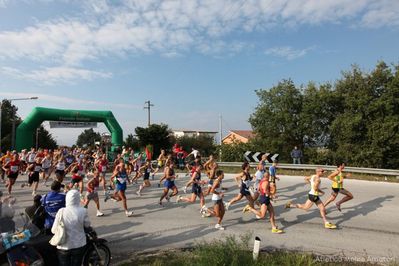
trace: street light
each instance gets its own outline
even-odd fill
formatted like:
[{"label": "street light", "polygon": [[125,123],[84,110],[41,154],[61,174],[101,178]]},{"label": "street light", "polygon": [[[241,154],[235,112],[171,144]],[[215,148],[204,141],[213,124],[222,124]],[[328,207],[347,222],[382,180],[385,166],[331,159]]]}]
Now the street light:
[{"label": "street light", "polygon": [[[5,100],[10,102],[10,105],[12,101],[27,100],[35,100],[39,98],[37,97],[28,97],[26,98],[20,98],[8,99],[4,99],[1,101],[0,102],[0,151],[1,149],[1,143],[2,137],[1,133],[2,117],[2,105]],[[15,118],[13,118],[12,129],[12,148],[14,148],[15,144]]]}]

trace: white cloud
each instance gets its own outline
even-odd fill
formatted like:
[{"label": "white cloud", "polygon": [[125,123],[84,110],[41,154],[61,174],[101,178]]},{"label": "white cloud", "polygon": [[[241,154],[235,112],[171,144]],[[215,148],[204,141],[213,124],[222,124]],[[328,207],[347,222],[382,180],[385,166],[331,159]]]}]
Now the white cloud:
[{"label": "white cloud", "polygon": [[27,80],[39,82],[42,84],[52,85],[58,83],[73,83],[74,80],[86,80],[90,81],[96,78],[108,78],[112,77],[112,74],[108,72],[101,72],[78,68],[68,67],[61,67],[43,68],[39,70],[35,70],[28,72],[20,70],[15,68],[7,67],[0,67],[0,73],[12,77]]},{"label": "white cloud", "polygon": [[33,93],[26,93],[22,92],[18,93],[12,92],[0,92],[0,96],[7,98],[28,98],[34,96],[39,98],[39,100],[46,101],[54,103],[70,105],[94,105],[100,107],[98,108],[103,108],[104,106],[125,109],[134,109],[141,110],[142,106],[137,105],[123,104],[116,104],[100,101],[89,100],[85,100],[80,98],[74,98],[58,96],[46,94],[31,92]]},{"label": "white cloud", "polygon": [[291,60],[299,58],[304,56],[311,50],[315,48],[313,47],[311,47],[304,49],[297,50],[289,46],[282,46],[280,47],[276,47],[270,48],[265,51],[265,54],[284,58],[288,60]]},{"label": "white cloud", "polygon": [[[395,0],[322,0],[172,0],[168,1],[152,0],[128,0],[122,1],[100,0],[74,1],[74,3],[82,6],[82,13],[72,18],[59,16],[47,21],[42,21],[20,30],[0,31],[0,60],[10,60],[14,61],[29,60],[39,63],[42,68],[50,64],[56,64],[65,67],[81,67],[87,61],[99,60],[112,56],[137,55],[155,53],[168,57],[180,56],[194,51],[212,56],[238,53],[247,48],[251,48],[252,44],[243,42],[238,35],[231,35],[235,33],[258,32],[263,33],[269,29],[279,27],[298,27],[302,25],[317,25],[327,23],[334,23],[365,27],[399,27],[399,1]],[[269,52],[291,59],[305,55],[307,50],[297,50],[290,47]],[[74,78],[90,79],[104,76],[100,73],[81,72],[73,74],[68,73],[60,78],[65,81]],[[39,79],[50,79],[54,72],[40,69],[33,76]],[[15,0],[0,0],[0,6],[6,7],[8,3]],[[45,4],[46,0],[38,3]],[[48,78],[43,77],[47,74]]]}]

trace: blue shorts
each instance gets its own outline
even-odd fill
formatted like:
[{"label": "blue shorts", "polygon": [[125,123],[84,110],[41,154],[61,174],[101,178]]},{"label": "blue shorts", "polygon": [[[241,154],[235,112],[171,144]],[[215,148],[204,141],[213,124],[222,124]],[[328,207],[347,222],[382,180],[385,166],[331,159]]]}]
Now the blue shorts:
[{"label": "blue shorts", "polygon": [[123,184],[119,183],[116,183],[116,191],[123,191],[123,192],[125,191],[127,187],[126,183],[121,183]]},{"label": "blue shorts", "polygon": [[259,202],[261,205],[265,204],[267,206],[271,205],[270,204],[270,200],[269,196],[263,195],[261,195],[259,201]]},{"label": "blue shorts", "polygon": [[175,185],[174,181],[168,180],[167,179],[164,183],[164,187],[169,189],[173,189],[171,188],[175,187]]}]

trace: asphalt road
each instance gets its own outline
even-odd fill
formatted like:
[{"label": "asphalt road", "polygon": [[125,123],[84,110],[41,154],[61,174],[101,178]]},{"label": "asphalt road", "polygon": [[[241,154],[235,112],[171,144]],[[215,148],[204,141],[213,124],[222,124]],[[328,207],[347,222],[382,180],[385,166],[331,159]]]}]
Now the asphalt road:
[{"label": "asphalt road", "polygon": [[[372,260],[376,262],[385,262],[391,258],[399,259],[399,183],[377,183],[368,181],[346,180],[345,187],[354,194],[354,199],[342,205],[342,213],[332,204],[328,208],[328,219],[339,227],[335,230],[324,229],[318,209],[314,207],[307,212],[296,209],[284,209],[284,204],[289,200],[305,202],[309,186],[303,182],[303,177],[295,176],[281,176],[278,186],[279,200],[274,203],[277,223],[286,233],[278,235],[271,233],[271,226],[268,220],[257,220],[252,213],[243,214],[242,209],[246,204],[246,200],[233,204],[227,212],[223,221],[226,231],[219,231],[214,228],[216,218],[202,218],[199,212],[199,200],[196,204],[175,203],[175,198],[163,207],[157,205],[161,190],[154,180],[151,189],[144,190],[141,198],[135,194],[138,185],[130,185],[127,190],[128,206],[134,213],[133,217],[125,217],[120,203],[109,201],[105,203],[101,197],[101,209],[105,213],[105,217],[96,217],[94,202],[89,207],[89,212],[92,223],[100,236],[108,240],[113,254],[119,257],[132,252],[190,247],[197,242],[203,240],[222,239],[231,234],[239,236],[249,233],[262,239],[261,249],[282,249],[312,252],[318,254],[345,257],[350,260]],[[20,188],[20,182],[27,176],[20,176],[14,192],[20,208],[28,206],[31,202],[30,190]],[[231,200],[239,191],[230,174],[226,174],[223,186],[229,188],[225,195],[225,201]],[[330,181],[323,178],[321,187],[327,192],[323,199],[324,201],[330,193]],[[176,180],[181,194],[188,177],[184,177]],[[39,192],[44,193],[50,188],[39,185]],[[211,205],[210,197],[207,197],[207,206]]]}]

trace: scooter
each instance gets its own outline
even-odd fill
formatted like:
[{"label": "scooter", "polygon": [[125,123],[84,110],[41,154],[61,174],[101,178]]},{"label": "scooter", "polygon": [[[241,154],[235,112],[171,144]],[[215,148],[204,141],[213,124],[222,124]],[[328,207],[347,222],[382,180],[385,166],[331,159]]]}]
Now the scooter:
[{"label": "scooter", "polygon": [[40,253],[34,248],[27,244],[28,240],[40,231],[33,225],[25,223],[22,229],[17,229],[17,225],[19,225],[18,217],[14,218],[14,214],[15,212],[12,206],[16,199],[7,196],[5,199],[1,198],[2,194],[0,191],[0,266],[40,266],[44,265],[44,261]]},{"label": "scooter", "polygon": [[[82,261],[82,266],[106,266],[110,265],[111,259],[111,252],[109,248],[105,239],[99,238],[97,237],[97,233],[91,228],[86,228],[85,230],[87,242]],[[54,266],[58,265],[57,251],[56,247],[49,244],[49,240],[50,240],[52,236],[42,234],[28,241],[29,246],[33,247],[43,256],[45,264],[44,265]]]}]

